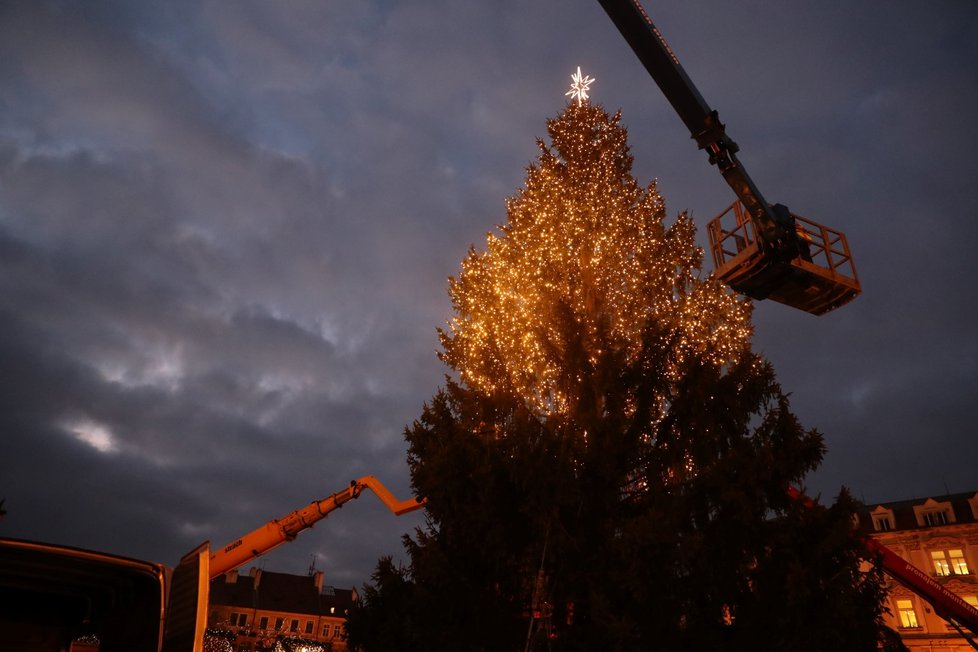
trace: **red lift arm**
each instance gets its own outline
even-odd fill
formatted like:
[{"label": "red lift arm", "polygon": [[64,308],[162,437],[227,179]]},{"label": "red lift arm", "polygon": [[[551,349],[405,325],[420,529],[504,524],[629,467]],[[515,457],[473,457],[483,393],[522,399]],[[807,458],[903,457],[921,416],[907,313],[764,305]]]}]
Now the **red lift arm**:
[{"label": "red lift arm", "polygon": [[844,235],[838,231],[798,226],[794,215],[782,204],[768,204],[736,155],[739,147],[726,133],[716,111],[707,104],[638,0],[598,0],[684,123],[699,147],[707,151],[710,163],[716,165],[749,217],[750,230],[744,222],[722,230],[719,216],[711,223],[709,233],[717,264],[717,276],[735,290],[756,299],[768,298],[814,314],[822,314],[852,300],[861,290]]},{"label": "red lift arm", "polygon": [[877,556],[884,571],[895,580],[915,593],[930,604],[937,615],[950,623],[978,650],[978,646],[960,627],[967,627],[973,634],[978,635],[978,610],[966,602],[958,595],[946,589],[927,574],[902,558],[883,544],[867,536],[864,540],[866,548]]},{"label": "red lift arm", "polygon": [[[978,636],[978,610],[966,602],[959,596],[947,589],[927,574],[898,555],[886,546],[867,535],[863,540],[865,547],[878,562],[888,575],[929,603],[937,615],[949,622],[978,650],[978,645],[960,628],[965,627]],[[811,508],[819,507],[817,503],[805,495],[795,487],[788,487],[788,493],[792,498]]]},{"label": "red lift arm", "polygon": [[293,540],[297,535],[349,501],[359,497],[364,489],[370,489],[397,516],[423,508],[425,504],[424,499],[397,500],[383,484],[373,476],[365,476],[351,482],[348,487],[326,498],[313,502],[304,508],[294,511],[280,519],[274,519],[212,553],[209,562],[209,572],[211,580],[266,553],[282,544]]}]

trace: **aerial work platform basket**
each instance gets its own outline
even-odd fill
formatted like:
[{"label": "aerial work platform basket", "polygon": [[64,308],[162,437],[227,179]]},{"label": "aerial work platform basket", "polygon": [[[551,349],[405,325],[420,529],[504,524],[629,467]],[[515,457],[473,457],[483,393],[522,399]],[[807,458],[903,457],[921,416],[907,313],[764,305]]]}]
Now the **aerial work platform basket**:
[{"label": "aerial work platform basket", "polygon": [[792,213],[800,254],[789,261],[777,259],[760,247],[755,225],[741,202],[737,201],[708,223],[708,234],[717,277],[736,291],[757,299],[770,299],[819,316],[849,302],[862,291],[845,235],[839,232]]}]

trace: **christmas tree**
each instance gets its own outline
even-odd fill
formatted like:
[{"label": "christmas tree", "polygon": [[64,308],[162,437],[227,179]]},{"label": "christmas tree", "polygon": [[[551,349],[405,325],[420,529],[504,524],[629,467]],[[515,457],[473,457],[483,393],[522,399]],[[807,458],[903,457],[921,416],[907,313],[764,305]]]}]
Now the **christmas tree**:
[{"label": "christmas tree", "polygon": [[[539,141],[540,157],[528,168],[524,187],[507,201],[507,220],[480,251],[471,248],[449,290],[456,315],[441,336],[443,361],[455,372],[406,432],[414,489],[428,499],[428,526],[404,541],[412,563],[397,576],[398,595],[407,597],[398,613],[412,624],[400,627],[404,649],[446,650],[581,649],[704,649],[710,646],[762,649],[874,649],[879,638],[881,585],[878,571],[860,572],[861,547],[851,528],[852,503],[844,492],[829,510],[811,510],[791,502],[785,491],[818,465],[825,450],[819,433],[800,426],[768,363],[751,351],[751,304],[701,272],[702,251],[694,243],[695,227],[685,213],[667,225],[665,204],[654,182],[642,188],[631,174],[632,160],[620,114],[610,115],[586,97],[590,80],[577,72],[567,108],[547,125],[549,142]],[[352,643],[359,640],[356,613],[350,623]]]}]

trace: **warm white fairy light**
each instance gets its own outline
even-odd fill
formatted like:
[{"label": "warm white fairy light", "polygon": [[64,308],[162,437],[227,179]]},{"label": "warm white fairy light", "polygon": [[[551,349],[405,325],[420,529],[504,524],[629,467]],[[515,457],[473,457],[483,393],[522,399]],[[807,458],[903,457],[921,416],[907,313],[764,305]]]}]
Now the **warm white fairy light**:
[{"label": "warm white fairy light", "polygon": [[654,184],[642,189],[630,174],[631,157],[619,115],[610,116],[601,108],[582,102],[569,104],[561,116],[547,124],[553,145],[543,145],[540,159],[529,169],[524,189],[507,201],[508,220],[499,233],[488,235],[485,252],[470,251],[450,289],[456,315],[442,336],[445,360],[469,386],[490,393],[501,391],[518,395],[540,414],[562,414],[571,409],[581,380],[581,365],[567,359],[560,349],[564,340],[559,319],[573,320],[588,364],[595,365],[611,347],[622,364],[629,364],[643,354],[643,339],[649,324],[655,324],[667,352],[656,372],[676,381],[692,359],[720,366],[732,362],[747,349],[751,333],[749,304],[733,296],[714,279],[701,280],[697,277],[702,252],[695,246],[695,227],[686,215],[666,226],[664,203]]},{"label": "warm white fairy light", "polygon": [[572,84],[570,90],[565,95],[571,97],[572,101],[576,99],[580,105],[589,98],[588,92],[589,86],[596,80],[588,76],[583,76],[580,68],[578,65],[576,72],[571,75],[572,79]]}]

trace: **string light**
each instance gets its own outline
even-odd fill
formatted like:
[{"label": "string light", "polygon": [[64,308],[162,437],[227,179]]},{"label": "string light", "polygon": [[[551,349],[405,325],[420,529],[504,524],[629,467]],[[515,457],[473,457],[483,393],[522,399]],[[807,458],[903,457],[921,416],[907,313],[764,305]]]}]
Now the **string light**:
[{"label": "string light", "polygon": [[569,321],[578,329],[588,362],[593,365],[611,348],[625,365],[640,357],[649,325],[655,325],[667,354],[659,372],[674,382],[693,358],[718,367],[732,362],[747,350],[752,332],[749,302],[735,297],[713,277],[701,278],[702,250],[695,245],[695,227],[685,212],[667,226],[665,204],[654,181],[644,188],[631,175],[632,160],[621,118],[586,102],[589,80],[577,71],[570,93],[579,102],[571,102],[557,118],[548,121],[549,144],[539,141],[540,155],[527,171],[524,187],[506,201],[507,222],[487,235],[484,251],[470,250],[463,262],[460,276],[449,280],[455,315],[442,335],[443,357],[467,385],[490,394],[502,390],[517,395],[542,415],[562,414],[571,408],[570,388],[580,381],[581,368],[568,359],[560,324]]}]

